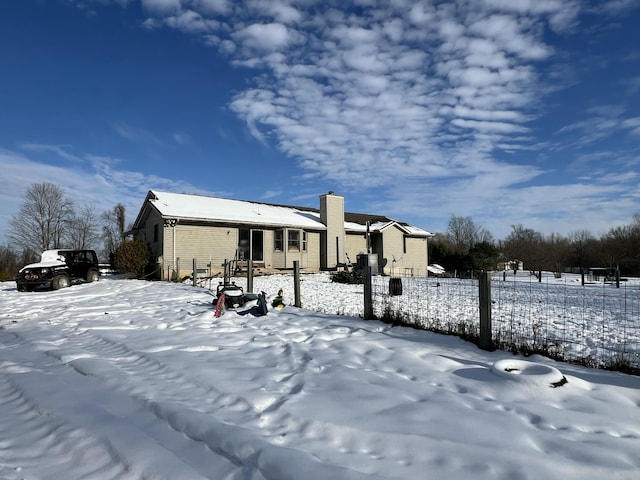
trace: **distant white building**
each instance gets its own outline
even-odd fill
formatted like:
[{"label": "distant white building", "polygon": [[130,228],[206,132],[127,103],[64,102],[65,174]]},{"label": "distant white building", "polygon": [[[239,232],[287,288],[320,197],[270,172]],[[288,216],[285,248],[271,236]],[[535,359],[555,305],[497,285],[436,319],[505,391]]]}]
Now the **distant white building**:
[{"label": "distant white building", "polygon": [[514,259],[509,261],[503,262],[497,264],[497,270],[505,270],[505,271],[509,270],[513,271],[515,270],[517,271],[524,270],[524,265],[522,261]]},{"label": "distant white building", "polygon": [[148,193],[138,214],[132,229],[134,238],[148,243],[161,268],[161,279],[172,275],[180,278],[191,273],[194,258],[199,268],[207,268],[212,273],[221,272],[225,260],[234,260],[239,265],[251,258],[255,268],[272,269],[291,269],[295,260],[299,262],[300,268],[310,271],[337,269],[347,263],[348,259],[355,263],[358,254],[367,252],[367,247],[383,273],[426,275],[427,264],[427,241],[432,234],[420,228],[379,215],[349,213],[344,211],[344,198],[331,192],[320,196],[320,209],[172,193],[153,190]]}]

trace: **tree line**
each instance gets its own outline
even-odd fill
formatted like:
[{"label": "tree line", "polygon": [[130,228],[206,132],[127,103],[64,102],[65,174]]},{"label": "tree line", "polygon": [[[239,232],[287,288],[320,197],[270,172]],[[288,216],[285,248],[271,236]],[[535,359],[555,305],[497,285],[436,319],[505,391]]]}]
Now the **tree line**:
[{"label": "tree line", "polygon": [[22,266],[38,261],[42,252],[46,250],[63,248],[76,249],[95,249],[102,263],[115,264],[115,255],[126,239],[125,207],[119,203],[110,210],[98,212],[92,204],[79,205],[66,194],[63,189],[53,184],[45,182],[33,184],[26,190],[20,209],[9,221],[8,244],[0,247],[0,280],[12,279]]},{"label": "tree line", "polygon": [[523,268],[532,272],[545,271],[555,272],[558,276],[567,271],[585,274],[590,267],[601,267],[628,276],[640,276],[640,212],[633,216],[630,224],[613,228],[598,238],[586,229],[574,231],[565,236],[555,233],[546,236],[539,232],[519,224],[511,226],[511,231],[504,240],[496,241],[490,232],[475,224],[470,217],[451,216],[446,232],[436,234],[430,242],[430,262],[440,264],[448,271],[456,271],[463,275],[468,272],[483,270],[492,270],[505,265],[509,268],[522,262]]}]

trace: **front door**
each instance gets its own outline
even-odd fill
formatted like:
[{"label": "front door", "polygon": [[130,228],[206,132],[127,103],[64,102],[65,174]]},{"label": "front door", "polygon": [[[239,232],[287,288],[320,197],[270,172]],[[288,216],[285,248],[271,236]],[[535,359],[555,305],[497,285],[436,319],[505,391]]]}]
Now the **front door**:
[{"label": "front door", "polygon": [[264,262],[264,253],[263,230],[251,230],[251,244],[252,260],[255,262]]}]

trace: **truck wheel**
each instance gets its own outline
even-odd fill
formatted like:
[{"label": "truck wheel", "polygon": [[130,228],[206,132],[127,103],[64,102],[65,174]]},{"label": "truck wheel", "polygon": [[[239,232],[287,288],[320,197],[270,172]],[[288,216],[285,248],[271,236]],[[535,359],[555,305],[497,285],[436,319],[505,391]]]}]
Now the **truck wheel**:
[{"label": "truck wheel", "polygon": [[59,275],[55,277],[54,278],[52,282],[52,288],[55,290],[68,287],[70,286],[70,282],[69,278],[65,275]]},{"label": "truck wheel", "polygon": [[99,280],[99,273],[95,270],[91,270],[87,273],[86,280],[88,282],[95,282]]}]

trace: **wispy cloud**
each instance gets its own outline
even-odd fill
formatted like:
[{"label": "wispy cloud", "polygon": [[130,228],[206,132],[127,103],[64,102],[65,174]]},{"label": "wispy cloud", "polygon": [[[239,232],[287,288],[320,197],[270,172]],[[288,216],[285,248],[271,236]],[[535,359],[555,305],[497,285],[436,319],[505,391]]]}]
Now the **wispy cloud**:
[{"label": "wispy cloud", "polygon": [[269,200],[279,196],[282,195],[282,190],[266,190],[262,195],[262,199],[265,200]]},{"label": "wispy cloud", "polygon": [[[3,209],[0,213],[0,225],[6,228],[12,215],[18,212],[26,191],[34,183],[48,182],[56,185],[66,191],[70,199],[79,205],[93,204],[98,212],[107,210],[120,203],[126,206],[127,221],[133,221],[149,188],[188,193],[228,196],[233,195],[229,192],[214,192],[195,187],[187,182],[122,169],[120,159],[90,154],[76,155],[71,153],[63,146],[28,144],[22,146],[22,151],[18,151],[0,148],[0,169],[3,179],[3,188],[0,194]],[[54,164],[34,157],[44,152],[69,161],[71,164]],[[0,228],[0,245],[4,244],[6,232]]]},{"label": "wispy cloud", "polygon": [[595,143],[603,139],[610,137],[615,134],[627,134],[638,135],[640,126],[638,121],[638,117],[629,117],[625,107],[621,105],[597,105],[584,110],[583,120],[564,126],[558,130],[557,135],[574,133],[576,136],[570,145],[574,146],[577,145],[582,146]]},{"label": "wispy cloud", "polygon": [[26,150],[37,153],[41,152],[54,153],[62,158],[72,160],[72,165],[54,165],[48,162],[34,160],[30,155],[17,151],[0,148],[0,169],[3,179],[3,188],[0,197],[2,204],[2,212],[0,212],[0,224],[3,228],[0,232],[0,244],[4,244],[5,230],[12,215],[18,212],[23,201],[26,190],[34,183],[48,182],[56,185],[65,190],[74,194],[71,198],[79,203],[90,203],[95,199],[99,199],[99,190],[95,190],[91,179],[82,168],[80,160],[74,155],[67,154],[62,147],[56,147],[40,145],[27,145]]},{"label": "wispy cloud", "polygon": [[631,10],[634,8],[637,8],[637,0],[606,0],[596,7],[598,11],[609,15],[619,15]]},{"label": "wispy cloud", "polygon": [[113,129],[118,135],[127,140],[143,145],[163,146],[164,142],[154,134],[147,130],[142,128],[137,128],[125,123],[118,123],[113,125]]},{"label": "wispy cloud", "polygon": [[176,144],[181,145],[188,145],[191,143],[191,139],[189,135],[187,133],[177,132],[172,135],[173,140]]},{"label": "wispy cloud", "polygon": [[78,156],[69,152],[66,148],[70,148],[69,146],[57,145],[52,145],[33,143],[25,143],[18,146],[22,150],[32,152],[40,152],[53,153],[58,157],[73,163],[81,163],[82,159]]},{"label": "wispy cloud", "polygon": [[623,127],[629,129],[632,134],[638,136],[640,136],[640,117],[631,117],[633,118],[628,118],[623,121],[622,123]]}]

